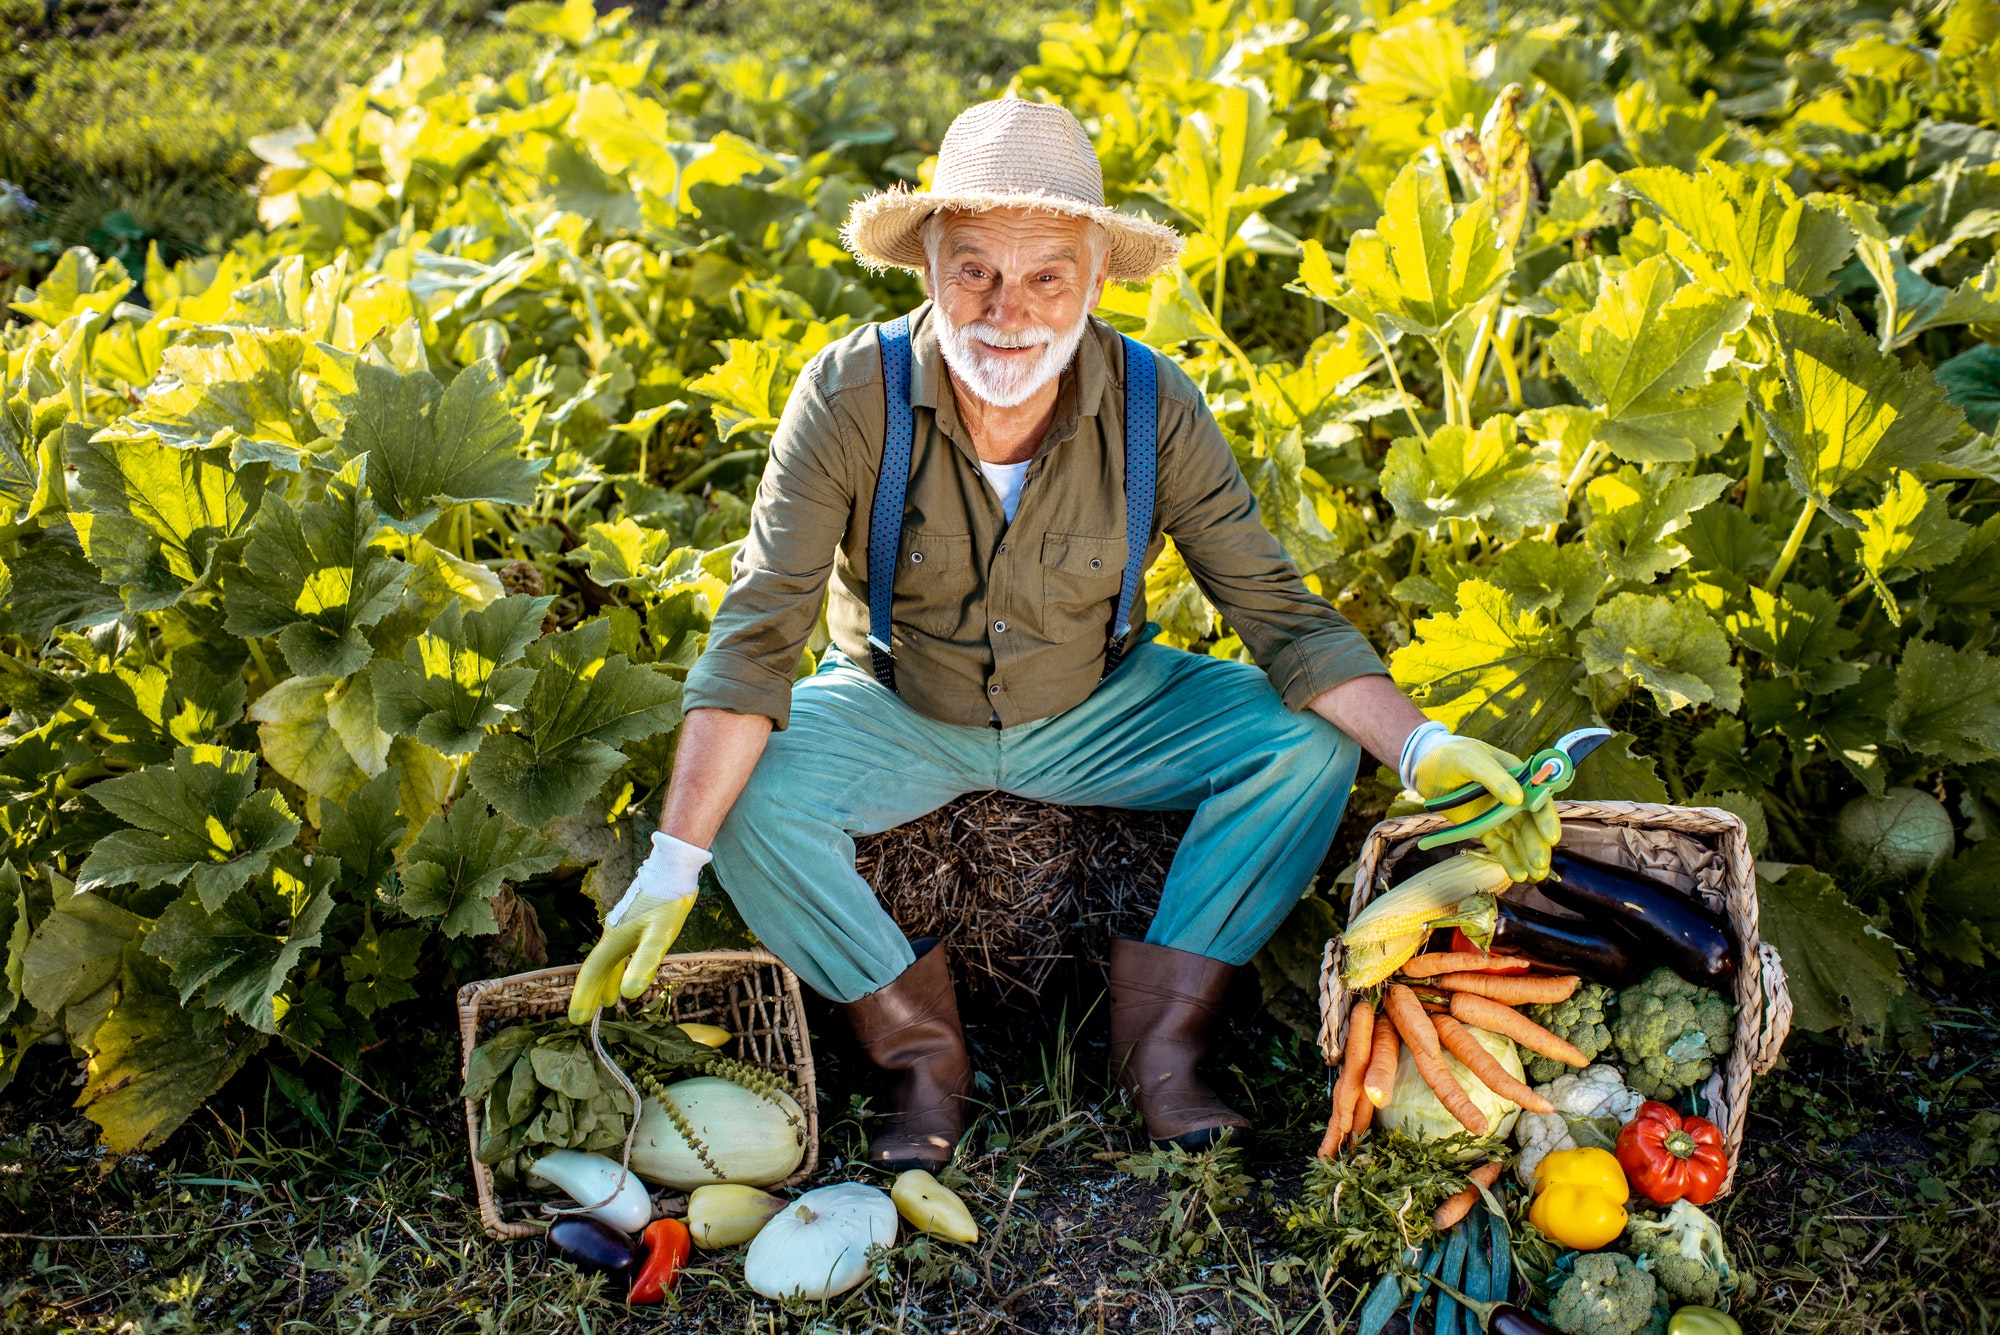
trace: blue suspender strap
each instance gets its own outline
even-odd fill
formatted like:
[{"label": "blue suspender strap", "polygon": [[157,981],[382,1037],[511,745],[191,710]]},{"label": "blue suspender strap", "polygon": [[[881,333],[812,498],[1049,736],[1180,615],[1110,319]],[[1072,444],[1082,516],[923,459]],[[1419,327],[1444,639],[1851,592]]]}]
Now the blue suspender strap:
[{"label": "blue suspender strap", "polygon": [[1145,554],[1150,540],[1157,477],[1157,372],[1152,349],[1128,337],[1124,341],[1126,377],[1124,413],[1125,471],[1128,553],[1105,660],[1104,675],[1108,677],[1121,663],[1129,635],[1131,613],[1143,576]]},{"label": "blue suspender strap", "polygon": [[869,594],[869,644],[874,675],[891,692],[896,689],[892,651],[892,610],[914,437],[913,414],[910,397],[911,347],[909,317],[905,315],[878,327],[885,381],[886,425],[883,455],[872,504],[867,553],[867,574]]}]

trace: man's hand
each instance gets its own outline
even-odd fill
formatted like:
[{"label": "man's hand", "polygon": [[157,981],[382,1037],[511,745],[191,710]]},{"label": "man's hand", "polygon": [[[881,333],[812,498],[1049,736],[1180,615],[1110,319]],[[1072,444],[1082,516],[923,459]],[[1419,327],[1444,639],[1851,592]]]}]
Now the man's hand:
[{"label": "man's hand", "polygon": [[659,831],[652,836],[653,849],[622,898],[607,915],[605,930],[580,970],[567,1014],[574,1025],[587,1025],[598,1008],[615,1005],[620,996],[636,998],[647,989],[695,903],[700,871],[710,860],[711,853]]},{"label": "man's hand", "polygon": [[[1478,784],[1488,793],[1444,812],[1455,823],[1463,823],[1499,804],[1519,806],[1525,795],[1511,772],[1521,764],[1516,757],[1475,739],[1453,735],[1443,724],[1428,722],[1412,733],[1406,742],[1399,768],[1405,785],[1427,800],[1451,792],[1468,784]],[[1561,825],[1552,801],[1537,811],[1523,810],[1479,838],[1514,881],[1539,880],[1549,872],[1553,847],[1560,838]]]}]

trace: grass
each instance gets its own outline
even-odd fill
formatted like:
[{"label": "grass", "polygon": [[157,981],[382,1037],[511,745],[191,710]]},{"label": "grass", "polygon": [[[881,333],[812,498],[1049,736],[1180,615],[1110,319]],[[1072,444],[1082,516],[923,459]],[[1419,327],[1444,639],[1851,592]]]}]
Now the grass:
[{"label": "grass", "polygon": [[[499,77],[533,62],[541,40],[493,26],[485,3],[471,0],[379,0],[366,4],[262,4],[252,0],[143,0],[110,10],[91,0],[0,0],[0,180],[14,183],[36,205],[31,215],[10,221],[0,206],[0,286],[33,281],[67,246],[86,245],[140,269],[150,242],[158,242],[168,261],[220,248],[256,225],[252,186],[261,163],[247,148],[251,136],[321,117],[341,81],[362,82],[396,51],[435,33],[445,37],[448,69],[454,77],[476,71]],[[1033,56],[1040,23],[1061,7],[1048,1],[956,0],[951,5],[910,5],[891,0],[706,0],[677,4],[635,5],[636,17],[658,41],[668,84],[715,76],[735,54],[799,60],[807,73],[840,70],[851,94],[879,105],[906,143],[932,145],[956,109],[996,94],[1014,70]]]},{"label": "grass", "polygon": [[[985,1110],[947,1182],[964,1194],[984,1232],[974,1248],[908,1241],[884,1256],[877,1279],[834,1303],[782,1309],[746,1291],[737,1254],[698,1255],[672,1309],[633,1310],[532,1242],[500,1244],[483,1237],[471,1201],[450,1024],[412,1024],[354,1071],[375,1093],[315,1060],[279,1058],[244,1075],[159,1153],[110,1162],[94,1147],[93,1127],[68,1113],[60,1052],[36,1053],[0,1107],[0,1301],[0,1324],[19,1332],[335,1331],[349,1332],[1040,1331],[1333,1331],[1371,1275],[1314,1276],[1286,1251],[1272,1208],[1294,1192],[1316,1139],[1326,1075],[1302,1040],[1262,1016],[1239,1023],[1219,1050],[1237,1055],[1214,1076],[1266,1129],[1248,1152],[1197,1156],[1144,1153],[1134,1114],[1102,1085],[1102,1007],[1078,1024],[1050,1023],[1024,1043],[1007,1025],[973,1030]],[[2000,1056],[2000,1015],[1941,996],[1931,1052],[1889,1055],[1795,1037],[1785,1067],[1758,1085],[1739,1190],[1715,1208],[1736,1253],[1756,1271],[1762,1296],[1745,1329],[1787,1335],[2000,1331],[2000,1103],[1991,1084]],[[867,1081],[833,1014],[817,1009],[827,1181],[869,1175],[852,1164],[869,1126]]]}]

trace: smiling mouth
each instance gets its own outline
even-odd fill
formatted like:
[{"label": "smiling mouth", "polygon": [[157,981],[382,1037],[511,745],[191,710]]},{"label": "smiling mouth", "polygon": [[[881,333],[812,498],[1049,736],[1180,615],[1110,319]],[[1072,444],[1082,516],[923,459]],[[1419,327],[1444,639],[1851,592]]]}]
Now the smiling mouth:
[{"label": "smiling mouth", "polygon": [[1040,351],[1043,345],[1011,346],[999,346],[980,340],[975,340],[982,351],[989,355],[1010,357],[1035,354]]}]

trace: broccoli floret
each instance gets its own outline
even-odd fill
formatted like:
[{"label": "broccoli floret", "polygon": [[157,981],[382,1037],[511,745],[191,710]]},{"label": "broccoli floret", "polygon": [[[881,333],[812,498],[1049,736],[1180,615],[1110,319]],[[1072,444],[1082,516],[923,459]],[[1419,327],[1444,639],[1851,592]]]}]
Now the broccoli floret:
[{"label": "broccoli floret", "polygon": [[1642,982],[1618,994],[1610,1031],[1619,1055],[1626,1066],[1626,1086],[1649,1098],[1666,1100],[1705,1081],[1714,1071],[1714,1058],[1728,1053],[1733,1042],[1734,1005],[1716,993],[1685,980],[1666,968],[1659,968]]},{"label": "broccoli floret", "polygon": [[[1611,1033],[1607,1023],[1606,1011],[1613,994],[1609,988],[1595,983],[1584,983],[1564,1002],[1523,1006],[1523,1013],[1546,1029],[1574,1045],[1589,1059],[1593,1060],[1611,1045]],[[1524,1052],[1525,1066],[1530,1084],[1545,1084],[1573,1071],[1572,1066],[1548,1057]]]},{"label": "broccoli floret", "polygon": [[1697,1305],[1727,1309],[1730,1299],[1742,1289],[1748,1277],[1735,1269],[1728,1255],[1720,1228],[1704,1211],[1684,1200],[1677,1202],[1658,1220],[1635,1216],[1628,1225],[1626,1241],[1633,1255],[1644,1258],[1659,1287],[1677,1305]]},{"label": "broccoli floret", "polygon": [[1572,1271],[1559,1288],[1550,1309],[1551,1323],[1566,1335],[1638,1335],[1653,1324],[1657,1286],[1654,1278],[1623,1254],[1598,1252],[1579,1255]]}]

